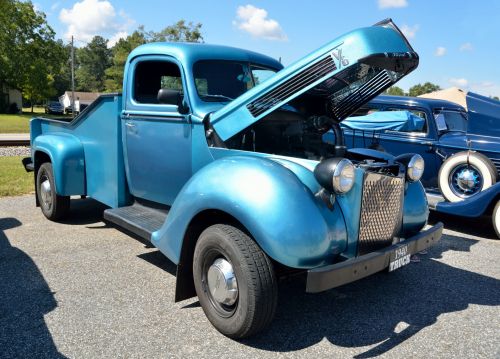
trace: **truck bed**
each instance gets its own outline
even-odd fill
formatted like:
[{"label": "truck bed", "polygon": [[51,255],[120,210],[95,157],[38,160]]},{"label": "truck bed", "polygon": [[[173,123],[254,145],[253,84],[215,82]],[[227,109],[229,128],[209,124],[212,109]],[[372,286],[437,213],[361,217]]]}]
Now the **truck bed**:
[{"label": "truck bed", "polygon": [[57,158],[51,158],[56,173],[58,166],[65,167],[66,172],[71,165],[79,172],[84,171],[83,177],[84,185],[79,187],[70,181],[62,181],[61,188],[57,188],[58,193],[62,195],[86,195],[114,208],[125,205],[128,197],[126,186],[121,129],[121,122],[122,96],[118,94],[107,94],[101,96],[70,122],[43,118],[34,118],[30,124],[33,162],[35,159],[35,152],[40,151],[54,157],[61,156],[59,164]]}]

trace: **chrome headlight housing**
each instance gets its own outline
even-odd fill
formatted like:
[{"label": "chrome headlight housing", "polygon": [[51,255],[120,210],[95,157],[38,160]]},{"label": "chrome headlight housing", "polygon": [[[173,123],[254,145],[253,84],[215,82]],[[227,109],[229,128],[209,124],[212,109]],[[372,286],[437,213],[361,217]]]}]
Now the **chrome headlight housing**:
[{"label": "chrome headlight housing", "polygon": [[418,154],[414,154],[416,155],[413,155],[408,163],[406,172],[407,174],[407,179],[412,182],[416,182],[416,181],[420,180],[424,172],[425,166],[425,162],[423,158]]},{"label": "chrome headlight housing", "polygon": [[332,180],[332,185],[334,190],[337,194],[341,194],[346,193],[351,190],[354,184],[355,176],[355,170],[354,166],[350,160],[346,159],[342,159],[337,165],[333,173]]},{"label": "chrome headlight housing", "polygon": [[322,161],[317,165],[314,171],[315,177],[320,185],[327,190],[339,194],[348,193],[352,188],[355,181],[355,168],[350,160],[343,158],[330,158]]}]

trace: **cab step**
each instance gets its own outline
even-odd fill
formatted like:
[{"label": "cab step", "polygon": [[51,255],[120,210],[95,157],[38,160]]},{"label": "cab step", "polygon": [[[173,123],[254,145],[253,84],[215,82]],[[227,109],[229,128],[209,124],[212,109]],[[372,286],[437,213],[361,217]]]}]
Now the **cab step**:
[{"label": "cab step", "polygon": [[104,210],[104,219],[149,241],[151,240],[151,234],[159,229],[163,224],[168,214],[169,207],[154,206],[155,207],[139,203],[132,204],[134,205]]}]

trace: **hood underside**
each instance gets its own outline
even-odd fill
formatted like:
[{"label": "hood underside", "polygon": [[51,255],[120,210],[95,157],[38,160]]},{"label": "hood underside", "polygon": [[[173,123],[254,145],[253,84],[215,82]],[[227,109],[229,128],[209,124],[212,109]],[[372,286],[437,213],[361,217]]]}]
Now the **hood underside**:
[{"label": "hood underside", "polygon": [[468,120],[467,133],[471,134],[491,136],[500,138],[500,101],[496,100],[470,92],[466,95],[466,98],[468,113]]},{"label": "hood underside", "polygon": [[211,115],[210,121],[220,138],[224,141],[304,93],[324,98],[335,121],[340,122],[361,106],[391,86],[418,66],[418,57],[406,39],[390,19],[372,26],[353,31],[331,42],[282,70],[266,81],[247,92]]}]

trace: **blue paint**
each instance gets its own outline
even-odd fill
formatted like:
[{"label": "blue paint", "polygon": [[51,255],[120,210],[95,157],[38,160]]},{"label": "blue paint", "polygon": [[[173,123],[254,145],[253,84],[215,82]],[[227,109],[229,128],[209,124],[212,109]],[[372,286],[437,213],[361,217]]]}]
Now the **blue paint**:
[{"label": "blue paint", "polygon": [[[266,253],[277,262],[296,268],[312,268],[334,263],[339,256],[352,257],[357,256],[357,248],[364,170],[356,168],[356,181],[352,190],[346,194],[334,196],[330,207],[318,193],[321,189],[313,174],[317,161],[267,154],[213,147],[208,146],[203,119],[212,111],[211,122],[223,141],[266,114],[253,118],[245,106],[255,98],[270,91],[319,58],[331,57],[338,69],[314,82],[313,86],[342,70],[349,71],[365,56],[390,52],[415,54],[400,33],[390,28],[377,26],[354,31],[328,44],[285,69],[276,60],[248,51],[233,48],[200,44],[177,44],[159,43],[140,46],[129,55],[125,70],[123,96],[111,95],[101,97],[69,124],[38,118],[30,122],[34,157],[39,150],[48,154],[54,165],[57,193],[65,195],[85,194],[111,207],[118,207],[130,204],[137,198],[172,206],[163,226],[151,236],[152,243],[174,262],[178,263],[187,227],[196,215],[207,210],[217,210],[227,213],[242,224]],[[192,74],[193,65],[198,61],[210,59],[241,61],[280,71],[268,80],[227,104],[203,102],[198,96]],[[189,114],[180,114],[176,105],[142,104],[134,100],[134,74],[139,62],[151,60],[172,62],[179,67],[182,77],[184,103],[189,107]],[[427,220],[427,205],[420,184],[409,184],[406,191],[402,232],[409,234],[417,233]],[[286,102],[308,90],[304,89],[290,94]],[[343,58],[336,58],[334,52],[341,49]]]}]

